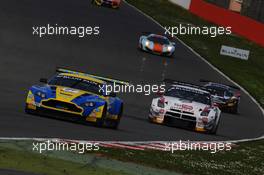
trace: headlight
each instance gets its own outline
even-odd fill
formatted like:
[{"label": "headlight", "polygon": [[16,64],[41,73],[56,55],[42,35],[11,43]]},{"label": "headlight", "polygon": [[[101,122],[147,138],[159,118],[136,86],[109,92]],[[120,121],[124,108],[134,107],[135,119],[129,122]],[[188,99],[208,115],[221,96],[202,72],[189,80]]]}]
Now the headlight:
[{"label": "headlight", "polygon": [[201,116],[208,116],[210,112],[210,111],[211,110],[205,109],[201,112]]},{"label": "headlight", "polygon": [[164,108],[165,106],[165,99],[161,98],[158,100],[157,106],[161,108]]},{"label": "headlight", "polygon": [[42,98],[45,98],[46,96],[46,94],[42,92],[40,92],[40,91],[36,93],[36,95]]},{"label": "headlight", "polygon": [[208,118],[207,117],[203,117],[202,119],[203,123],[208,123]]},{"label": "headlight", "polygon": [[228,103],[236,103],[237,100],[236,99],[232,97],[231,99],[226,102]]},{"label": "headlight", "polygon": [[93,102],[87,102],[83,104],[86,106],[84,107],[91,107],[95,106],[95,103]]},{"label": "headlight", "polygon": [[148,40],[146,42],[145,40],[145,44],[148,48],[149,47],[150,43]]},{"label": "headlight", "polygon": [[172,51],[173,47],[172,46],[168,46],[167,49],[169,52]]}]

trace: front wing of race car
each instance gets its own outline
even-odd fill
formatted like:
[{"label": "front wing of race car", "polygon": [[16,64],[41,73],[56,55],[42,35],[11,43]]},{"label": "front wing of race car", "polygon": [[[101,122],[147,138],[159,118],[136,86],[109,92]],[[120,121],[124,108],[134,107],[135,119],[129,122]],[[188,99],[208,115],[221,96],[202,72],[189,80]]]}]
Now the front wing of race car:
[{"label": "front wing of race car", "polygon": [[[32,86],[28,93],[26,100],[26,105],[25,110],[29,113],[39,114],[51,116],[73,117],[77,120],[78,119],[90,122],[96,122],[106,115],[105,118],[112,120],[118,120],[119,111],[116,109],[118,104],[113,101],[109,106],[108,109],[103,109],[106,108],[109,101],[107,98],[105,101],[94,95],[88,102],[83,102],[83,99],[78,97],[74,100],[70,101],[65,98],[61,98],[59,99],[55,97],[56,96],[51,94],[53,93],[49,93],[47,89],[44,91],[35,86]],[[105,114],[104,115],[104,110],[107,110]]]}]

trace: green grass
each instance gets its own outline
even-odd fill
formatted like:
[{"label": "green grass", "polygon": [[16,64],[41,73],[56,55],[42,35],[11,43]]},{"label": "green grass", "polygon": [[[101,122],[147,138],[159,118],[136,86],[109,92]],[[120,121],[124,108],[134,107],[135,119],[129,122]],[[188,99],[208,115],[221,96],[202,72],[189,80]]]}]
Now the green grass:
[{"label": "green grass", "polygon": [[124,174],[120,172],[116,172],[112,170],[99,168],[88,164],[86,165],[63,160],[61,159],[51,158],[47,156],[39,154],[35,154],[31,152],[27,151],[20,151],[13,149],[9,149],[4,147],[0,147],[0,169],[10,169],[19,171],[28,172],[39,174],[52,175],[119,175]]},{"label": "green grass", "polygon": [[[228,151],[221,151],[213,154],[208,151],[175,151],[174,153],[168,152],[147,150],[145,151],[137,151],[125,149],[113,149],[101,147],[99,151],[93,152],[86,152],[86,154],[80,156],[79,154],[72,152],[60,152],[58,151],[41,154],[32,151],[32,142],[8,142],[0,144],[0,169],[9,169],[39,174],[54,175],[66,175],[70,174],[79,175],[85,174],[94,175],[105,175],[137,174],[130,171],[134,168],[144,171],[150,174],[153,174],[150,172],[151,167],[155,169],[151,171],[160,172],[163,170],[185,174],[206,175],[224,175],[228,174],[243,175],[260,175],[264,174],[264,140],[251,142],[242,143]],[[127,163],[119,163],[114,166],[126,166],[125,170],[121,168],[113,167],[114,165],[108,162],[129,162]],[[133,168],[127,165],[133,163]],[[103,165],[108,164],[107,167]]]},{"label": "green grass", "polygon": [[[184,41],[188,45],[192,48],[216,67],[242,86],[264,107],[264,48],[259,46],[258,45],[243,38],[234,35],[230,36],[218,36],[212,39],[210,36],[194,35],[179,35],[177,37]],[[129,3],[142,11],[152,17],[162,25],[165,26],[179,26],[180,23],[188,23],[197,26],[212,26],[214,25],[190,13],[182,8],[170,3],[166,0],[125,0]],[[229,46],[243,49],[250,50],[250,57],[248,61],[240,60],[240,59],[219,55],[220,51],[221,45],[225,45]]]},{"label": "green grass", "polygon": [[229,151],[218,152],[214,154],[204,151],[177,151],[173,153],[168,152],[156,151],[134,151],[130,150],[108,149],[102,149],[101,152],[105,156],[123,161],[131,161],[140,164],[168,170],[186,174],[205,175],[224,175],[228,174],[237,175],[259,175],[264,174],[264,140],[258,141],[238,144],[239,146]]}]

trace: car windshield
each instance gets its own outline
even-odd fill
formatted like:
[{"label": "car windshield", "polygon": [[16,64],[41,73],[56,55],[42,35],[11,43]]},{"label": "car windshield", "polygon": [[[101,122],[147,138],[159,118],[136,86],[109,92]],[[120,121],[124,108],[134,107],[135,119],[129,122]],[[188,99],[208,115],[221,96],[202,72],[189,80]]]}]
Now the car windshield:
[{"label": "car windshield", "polygon": [[161,37],[150,36],[148,39],[150,41],[155,42],[153,43],[158,43],[164,45],[169,45],[170,43],[168,39]]},{"label": "car windshield", "polygon": [[192,89],[185,88],[179,87],[171,87],[166,91],[164,95],[167,96],[174,97],[186,100],[193,101],[204,104],[210,105],[211,103],[211,97],[209,93],[204,92]]},{"label": "car windshield", "polygon": [[79,78],[74,77],[72,76],[58,75],[54,77],[47,83],[50,85],[62,86],[72,88],[81,90],[90,92],[95,94],[102,95],[103,95],[103,92],[100,87],[103,85],[96,82]]}]

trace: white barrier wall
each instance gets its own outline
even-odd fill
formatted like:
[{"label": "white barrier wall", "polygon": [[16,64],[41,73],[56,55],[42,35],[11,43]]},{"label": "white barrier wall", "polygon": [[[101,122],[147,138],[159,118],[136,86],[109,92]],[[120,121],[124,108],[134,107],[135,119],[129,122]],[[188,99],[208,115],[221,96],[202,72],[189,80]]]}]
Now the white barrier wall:
[{"label": "white barrier wall", "polygon": [[169,1],[182,7],[186,9],[189,9],[190,5],[192,0],[169,0]]}]

